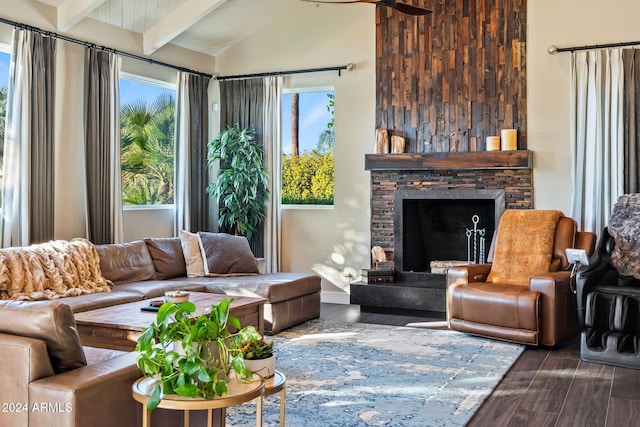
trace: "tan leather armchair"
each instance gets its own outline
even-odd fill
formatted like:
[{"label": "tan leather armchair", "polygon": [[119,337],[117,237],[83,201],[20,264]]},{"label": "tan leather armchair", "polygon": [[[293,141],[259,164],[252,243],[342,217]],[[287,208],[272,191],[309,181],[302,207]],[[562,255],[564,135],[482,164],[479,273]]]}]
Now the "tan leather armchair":
[{"label": "tan leather armchair", "polygon": [[570,267],[565,254],[565,248],[584,248],[589,255],[593,252],[596,236],[592,233],[576,231],[575,220],[563,216],[560,211],[506,210],[502,217],[489,254],[490,264],[451,267],[447,273],[447,318],[450,329],[477,335],[525,344],[553,346],[578,334],[577,314],[572,290],[570,286]]}]

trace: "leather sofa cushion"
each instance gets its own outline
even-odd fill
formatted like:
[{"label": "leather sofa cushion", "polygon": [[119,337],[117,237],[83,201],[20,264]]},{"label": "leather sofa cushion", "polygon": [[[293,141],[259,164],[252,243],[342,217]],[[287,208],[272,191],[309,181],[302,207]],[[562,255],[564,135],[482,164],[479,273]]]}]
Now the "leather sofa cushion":
[{"label": "leather sofa cushion", "polygon": [[117,285],[112,292],[106,293],[90,294],[71,297],[60,300],[43,300],[31,302],[35,305],[50,305],[59,301],[63,302],[70,307],[73,313],[77,313],[131,302],[139,301],[143,299],[143,295],[132,292],[124,292],[117,290],[120,286],[126,285]]},{"label": "leather sofa cushion", "polygon": [[137,281],[152,280],[156,278],[156,271],[149,251],[145,242],[141,240],[131,242],[116,244],[95,245],[96,249],[100,257],[100,266],[103,276],[115,284]]},{"label": "leather sofa cushion", "polygon": [[248,242],[246,238],[242,236],[234,236],[224,233],[197,232],[200,240],[204,265],[204,272],[206,276],[245,274],[259,274],[257,262],[251,250]]},{"label": "leather sofa cushion", "polygon": [[453,284],[448,289],[450,317],[476,323],[515,329],[538,331],[539,299],[539,293],[531,291],[524,287],[518,285],[478,282],[464,286]]},{"label": "leather sofa cushion", "polygon": [[156,279],[161,280],[177,277],[184,277],[187,273],[185,260],[180,237],[172,238],[144,238],[146,244],[153,262],[156,272]]},{"label": "leather sofa cushion", "polygon": [[60,302],[56,302],[46,305],[42,305],[20,301],[0,301],[0,332],[10,334],[38,339],[45,341],[52,366],[56,373],[61,373],[87,365],[86,359],[76,327],[76,322],[70,307]]},{"label": "leather sofa cushion", "polygon": [[321,289],[321,280],[319,276],[305,273],[283,272],[246,276],[211,277],[189,278],[177,278],[172,280],[176,282],[193,285],[201,285],[206,288],[208,292],[224,294],[231,296],[258,297],[267,298],[271,304],[301,297],[309,294],[320,293]]},{"label": "leather sofa cushion", "polygon": [[197,283],[192,284],[188,281],[184,282],[179,280],[185,279],[190,281],[190,279],[184,278],[178,278],[163,280],[159,280],[136,282],[132,282],[119,285],[115,287],[119,292],[134,293],[139,295],[144,299],[160,297],[164,296],[165,292],[179,290],[195,292],[205,292],[206,288],[202,285]]}]

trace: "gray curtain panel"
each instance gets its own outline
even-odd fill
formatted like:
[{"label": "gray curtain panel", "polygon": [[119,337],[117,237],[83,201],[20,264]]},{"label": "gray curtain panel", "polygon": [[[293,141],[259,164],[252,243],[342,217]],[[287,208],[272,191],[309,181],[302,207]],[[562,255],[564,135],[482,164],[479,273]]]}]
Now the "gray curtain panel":
[{"label": "gray curtain panel", "polygon": [[176,172],[175,177],[176,199],[176,236],[181,229],[194,232],[212,230],[209,221],[209,202],[206,190],[208,183],[207,153],[208,149],[208,89],[210,78],[180,71],[176,112]]},{"label": "gray curtain panel", "polygon": [[119,58],[115,54],[97,49],[86,47],[85,52],[85,145],[87,208],[87,238],[96,244],[121,243],[123,239],[120,150],[118,82]]},{"label": "gray curtain panel", "polygon": [[[226,80],[220,81],[220,98],[221,102],[220,123],[220,128],[225,130],[227,126],[232,126],[237,123],[242,128],[250,127],[254,129],[256,141],[264,146],[264,98],[265,84],[263,78],[250,78],[248,79]],[[250,242],[251,248],[255,256],[260,257],[264,256],[264,224],[259,231],[254,234]]]},{"label": "gray curtain panel", "polygon": [[638,170],[640,163],[640,151],[639,147],[640,143],[640,109],[637,103],[640,102],[640,51],[637,49],[625,49],[623,52],[624,74],[624,173],[624,194],[640,192],[640,170]]},{"label": "gray curtain panel", "polygon": [[225,130],[227,126],[232,126],[238,122],[241,128],[251,127],[255,129],[256,142],[263,143],[264,113],[264,79],[260,78],[251,78],[249,79],[227,80],[220,81],[220,98],[221,102],[220,123],[220,128]]},{"label": "gray curtain panel", "polygon": [[55,100],[54,96],[56,40],[28,30],[17,30],[14,34],[11,71],[7,103],[8,110],[4,146],[3,216],[1,222],[3,247],[16,246],[43,242],[54,238],[54,122]]}]

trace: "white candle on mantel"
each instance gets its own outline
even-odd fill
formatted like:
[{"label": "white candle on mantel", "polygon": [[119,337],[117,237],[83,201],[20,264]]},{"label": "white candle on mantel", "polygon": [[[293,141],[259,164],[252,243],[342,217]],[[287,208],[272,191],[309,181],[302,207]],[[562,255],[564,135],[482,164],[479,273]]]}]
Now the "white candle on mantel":
[{"label": "white candle on mantel", "polygon": [[500,137],[498,136],[488,136],[486,139],[486,151],[496,151],[500,150]]},{"label": "white candle on mantel", "polygon": [[501,150],[508,151],[517,150],[517,129],[503,129],[501,132]]}]

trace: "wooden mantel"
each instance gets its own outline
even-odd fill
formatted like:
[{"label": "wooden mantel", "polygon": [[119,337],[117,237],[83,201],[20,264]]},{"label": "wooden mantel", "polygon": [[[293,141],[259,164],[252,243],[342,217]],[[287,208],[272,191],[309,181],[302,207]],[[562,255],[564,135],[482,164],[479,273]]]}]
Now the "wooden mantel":
[{"label": "wooden mantel", "polygon": [[517,150],[515,151],[498,151],[464,152],[414,153],[390,154],[365,154],[365,170],[414,170],[455,169],[532,169],[532,152],[528,150]]}]

